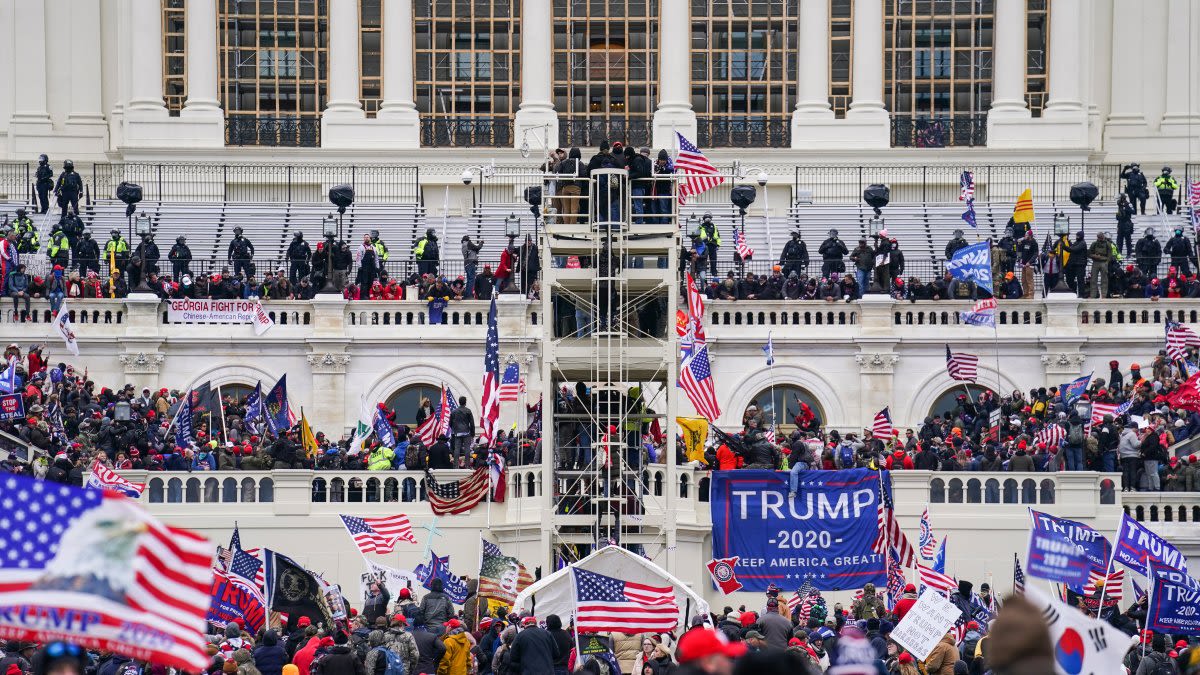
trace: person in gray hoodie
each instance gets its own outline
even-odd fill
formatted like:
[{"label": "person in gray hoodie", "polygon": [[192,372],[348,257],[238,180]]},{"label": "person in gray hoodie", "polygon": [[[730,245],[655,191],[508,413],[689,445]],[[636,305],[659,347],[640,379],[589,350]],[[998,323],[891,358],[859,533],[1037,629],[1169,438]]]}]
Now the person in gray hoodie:
[{"label": "person in gray hoodie", "polygon": [[[22,321],[27,320],[30,312],[30,301],[29,288],[31,280],[24,264],[19,264],[14,271],[9,274],[4,282],[4,291],[5,295],[12,298],[13,302],[14,312]],[[23,299],[24,305],[24,313],[17,314],[20,310],[19,306]]]},{"label": "person in gray hoodie", "polygon": [[1140,452],[1140,441],[1137,432],[1137,423],[1131,420],[1120,433],[1117,451],[1122,473],[1121,484],[1122,492],[1135,491],[1137,484],[1137,472],[1141,463]]}]

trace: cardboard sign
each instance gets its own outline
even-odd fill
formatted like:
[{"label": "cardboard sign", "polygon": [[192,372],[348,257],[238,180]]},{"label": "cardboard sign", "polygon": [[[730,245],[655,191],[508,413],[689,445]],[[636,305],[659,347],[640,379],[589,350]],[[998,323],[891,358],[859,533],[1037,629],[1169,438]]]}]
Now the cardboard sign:
[{"label": "cardboard sign", "polygon": [[935,646],[944,636],[961,615],[961,610],[938,592],[927,589],[891,633],[891,638],[910,652],[920,660],[926,659]]}]

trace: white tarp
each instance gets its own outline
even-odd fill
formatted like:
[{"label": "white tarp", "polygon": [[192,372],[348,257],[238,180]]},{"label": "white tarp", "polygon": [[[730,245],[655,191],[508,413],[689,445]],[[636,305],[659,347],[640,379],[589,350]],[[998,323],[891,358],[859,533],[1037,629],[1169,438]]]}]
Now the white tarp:
[{"label": "white tarp", "polygon": [[[679,580],[649,560],[617,546],[608,546],[580,560],[575,566],[588,571],[638,583],[661,586],[669,584],[675,589],[675,598],[680,611],[679,627],[685,631],[692,616],[709,613],[708,604],[702,597]],[[575,603],[570,568],[564,568],[534,583],[517,595],[513,609],[521,611],[532,611],[540,618],[554,613],[564,619],[564,625],[568,623],[568,619],[574,612]]]},{"label": "white tarp", "polygon": [[175,299],[168,302],[168,321],[172,323],[208,323],[229,324],[248,323],[254,326],[255,335],[261,335],[273,326],[274,322],[266,312],[260,300]]}]

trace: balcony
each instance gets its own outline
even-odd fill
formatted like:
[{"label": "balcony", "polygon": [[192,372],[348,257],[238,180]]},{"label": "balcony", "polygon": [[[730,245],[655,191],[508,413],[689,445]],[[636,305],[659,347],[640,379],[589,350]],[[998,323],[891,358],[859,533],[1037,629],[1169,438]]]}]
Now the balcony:
[{"label": "balcony", "polygon": [[699,145],[703,147],[730,147],[775,148],[789,147],[791,142],[790,136],[791,118],[750,117],[710,118],[701,117],[697,120]]},{"label": "balcony", "polygon": [[225,144],[232,146],[312,147],[319,147],[321,143],[321,123],[319,118],[313,117],[295,118],[260,117],[248,115],[229,115],[225,121]]},{"label": "balcony", "polygon": [[648,146],[651,142],[651,119],[603,118],[584,118],[582,119],[562,119],[559,123],[559,145],[563,146],[594,147],[605,141],[611,143],[619,141],[628,145],[639,146]]},{"label": "balcony", "polygon": [[927,116],[893,115],[891,119],[891,147],[918,148],[974,147],[986,147],[987,137],[987,115],[955,116]]},{"label": "balcony", "polygon": [[421,147],[510,147],[513,143],[513,120],[508,117],[475,117],[429,118],[421,118]]}]

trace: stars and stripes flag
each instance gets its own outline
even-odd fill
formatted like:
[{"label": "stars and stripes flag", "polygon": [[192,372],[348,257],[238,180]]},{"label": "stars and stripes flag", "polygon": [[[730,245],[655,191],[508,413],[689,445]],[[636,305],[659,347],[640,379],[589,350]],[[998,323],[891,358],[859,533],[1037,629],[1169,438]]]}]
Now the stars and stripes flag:
[{"label": "stars and stripes flag", "polygon": [[451,389],[443,385],[439,401],[432,414],[423,421],[416,429],[417,436],[425,446],[432,445],[440,436],[448,432],[450,414],[459,407]]},{"label": "stars and stripes flag", "polygon": [[717,399],[708,353],[707,346],[701,346],[682,362],[678,381],[679,385],[684,391],[698,413],[710,422],[715,422],[721,413],[720,407]]},{"label": "stars and stripes flag", "polygon": [[956,591],[958,587],[958,583],[951,577],[920,564],[917,564],[918,577],[921,584],[942,593],[950,593]]},{"label": "stars and stripes flag", "polygon": [[919,525],[918,545],[920,549],[920,554],[923,559],[928,560],[932,560],[936,552],[938,540],[933,535],[927,506],[922,514]]},{"label": "stars and stripes flag", "polygon": [[975,184],[972,171],[964,170],[960,175],[960,195],[959,200],[968,203],[973,202],[975,197]]},{"label": "stars and stripes flag", "polygon": [[1165,326],[1166,334],[1166,349],[1168,357],[1172,360],[1185,359],[1188,347],[1200,347],[1200,336],[1191,328],[1176,322],[1167,322]]},{"label": "stars and stripes flag", "polygon": [[438,482],[430,472],[426,474],[427,492],[431,508],[435,514],[439,515],[464,513],[470,510],[487,496],[490,483],[488,467],[481,467],[474,470],[471,475],[464,479],[446,482]]},{"label": "stars and stripes flag", "polygon": [[519,395],[527,390],[524,378],[520,377],[519,364],[515,362],[512,362],[507,364],[501,380],[499,391],[499,402],[515,402],[519,400]]},{"label": "stars and stripes flag", "polygon": [[904,573],[899,562],[899,555],[894,546],[890,552],[887,563],[887,567],[886,606],[889,611],[893,610],[901,598],[903,594],[906,583]]},{"label": "stars and stripes flag", "polygon": [[379,517],[360,517],[342,514],[340,518],[356,545],[362,553],[389,553],[393,551],[397,541],[403,540],[413,544],[417,543],[407,516],[403,514]]},{"label": "stars and stripes flag", "polygon": [[134,483],[125,479],[116,472],[106,467],[97,459],[93,463],[90,474],[85,487],[113,491],[136,500],[140,498],[146,484]]},{"label": "stars and stripes flag", "polygon": [[877,510],[877,521],[878,531],[877,536],[872,545],[872,550],[881,555],[888,555],[893,551],[900,565],[910,568],[917,564],[915,552],[911,544],[902,530],[895,516],[894,504],[891,496],[890,481],[885,484],[883,471],[880,471]]},{"label": "stars and stripes flag", "polygon": [[1039,431],[1035,435],[1035,442],[1044,444],[1048,448],[1057,448],[1066,438],[1066,432],[1061,426],[1055,423],[1049,423],[1046,427]]},{"label": "stars and stripes flag", "polygon": [[1091,413],[1091,425],[1097,425],[1102,424],[1105,415],[1112,415],[1115,419],[1118,415],[1116,412],[1119,406],[1114,403],[1108,403],[1096,402],[1092,404]]},{"label": "stars and stripes flag", "polygon": [[733,229],[733,234],[736,253],[741,260],[749,260],[754,256],[754,251],[749,246],[746,240],[744,229],[735,226]]},{"label": "stars and stripes flag", "polygon": [[681,351],[687,356],[698,346],[702,346],[706,341],[703,325],[704,297],[698,290],[690,272],[687,275],[687,301],[688,309],[682,320],[682,324],[679,328],[680,344]]},{"label": "stars and stripes flag", "polygon": [[1200,180],[1191,180],[1189,186],[1189,193],[1190,195],[1189,200],[1191,207],[1200,207]]},{"label": "stars and stripes flag", "polygon": [[1018,554],[1014,552],[1013,587],[1013,595],[1019,595],[1024,594],[1025,589],[1026,577],[1020,564]]},{"label": "stars and stripes flag", "polygon": [[609,632],[631,634],[647,632],[660,633],[673,631],[678,626],[679,610],[672,586],[653,586],[620,579],[572,567],[576,606],[576,627],[579,633]]},{"label": "stars and stripes flag", "polygon": [[1106,576],[1103,570],[1094,569],[1089,572],[1089,581],[1083,585],[1083,594],[1087,596],[1093,596],[1102,590],[1105,598],[1105,605],[1115,604],[1123,599],[1123,585],[1125,577],[1125,569],[1116,570]]},{"label": "stars and stripes flag", "polygon": [[482,545],[482,556],[478,587],[478,592],[481,597],[496,598],[512,603],[517,594],[533,583],[534,579],[527,569],[517,558],[504,555],[498,545],[481,537]]},{"label": "stars and stripes flag", "polygon": [[946,344],[946,367],[948,375],[956,381],[962,381],[975,382],[978,376],[978,363],[980,358],[976,355],[959,352],[952,352]]},{"label": "stars and stripes flag", "polygon": [[499,414],[499,389],[500,381],[499,358],[499,344],[497,316],[496,294],[493,292],[489,309],[485,349],[483,386],[481,402],[481,438],[489,447],[495,439]]},{"label": "stars and stripes flag", "polygon": [[[813,589],[813,585],[811,580],[805,580],[801,586],[788,601],[788,611],[789,615],[795,614],[805,603],[810,597]],[[808,616],[805,616],[802,624],[807,621]],[[809,608],[811,612],[811,604]]]},{"label": "stars and stripes flag", "polygon": [[894,430],[890,416],[889,408],[886,407],[875,414],[871,430],[875,438],[886,439],[891,438]]},{"label": "stars and stripes flag", "polygon": [[0,571],[0,606],[10,609],[0,613],[0,633],[10,640],[37,642],[63,640],[88,649],[107,650],[189,672],[203,672],[210,660],[205,650],[205,618],[210,605],[213,577],[211,543],[195,532],[168,526],[148,514],[135,502],[113,492],[92,490],[12,475],[0,479],[0,502],[5,517],[15,523],[40,523],[38,528],[8,527],[0,531]]},{"label": "stars and stripes flag", "polygon": [[239,549],[232,549],[230,563],[227,568],[229,573],[243,578],[253,583],[257,588],[262,589],[265,585],[264,565],[259,553],[260,549],[253,549],[254,553]]},{"label": "stars and stripes flag", "polygon": [[691,196],[698,195],[725,182],[725,177],[721,176],[715,166],[707,159],[699,148],[688,140],[681,133],[676,132],[679,145],[678,155],[675,161],[675,175],[683,175],[684,179],[678,188],[678,201],[682,206]]},{"label": "stars and stripes flag", "polygon": [[810,592],[806,598],[800,604],[797,616],[799,625],[805,625],[811,617],[812,611],[814,607],[821,605],[823,601],[818,591],[815,590]]}]

